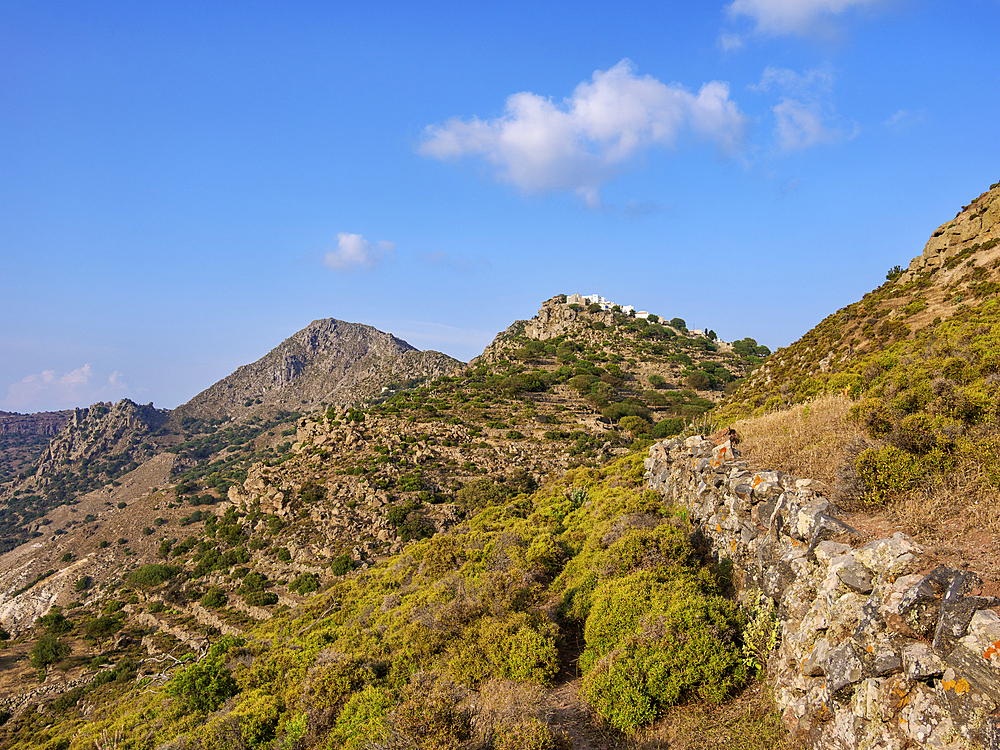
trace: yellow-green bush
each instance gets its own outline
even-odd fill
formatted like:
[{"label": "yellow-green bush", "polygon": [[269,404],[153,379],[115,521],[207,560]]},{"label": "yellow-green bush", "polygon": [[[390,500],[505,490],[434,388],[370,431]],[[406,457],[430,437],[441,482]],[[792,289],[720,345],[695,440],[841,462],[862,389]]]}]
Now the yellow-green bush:
[{"label": "yellow-green bush", "polygon": [[595,592],[593,606],[585,626],[586,649],[580,664],[585,671],[584,692],[589,702],[613,725],[623,730],[651,721],[660,710],[690,696],[720,702],[745,679],[745,668],[739,646],[739,618],[734,604],[712,592],[705,579],[687,570],[670,575],[649,571],[639,571],[623,578],[604,581]]},{"label": "yellow-green bush", "polygon": [[543,722],[536,718],[532,717],[525,719],[502,723],[495,731],[492,744],[495,750],[556,750],[558,744],[555,736],[550,728]]},{"label": "yellow-green bush", "polygon": [[906,451],[891,445],[867,448],[860,452],[855,461],[855,468],[864,485],[868,502],[875,505],[882,505],[889,499],[910,489],[920,473],[919,463],[915,457]]},{"label": "yellow-green bush", "polygon": [[266,746],[274,737],[279,718],[283,709],[278,699],[260,688],[241,695],[233,711],[221,717],[215,718],[206,725],[202,742],[203,750],[228,750],[232,748],[248,748],[252,750]]},{"label": "yellow-green bush", "polygon": [[338,716],[335,726],[330,733],[324,746],[330,750],[341,748],[345,750],[360,750],[373,741],[384,740],[387,733],[385,725],[385,717],[394,704],[394,698],[384,689],[369,685],[351,696]]}]

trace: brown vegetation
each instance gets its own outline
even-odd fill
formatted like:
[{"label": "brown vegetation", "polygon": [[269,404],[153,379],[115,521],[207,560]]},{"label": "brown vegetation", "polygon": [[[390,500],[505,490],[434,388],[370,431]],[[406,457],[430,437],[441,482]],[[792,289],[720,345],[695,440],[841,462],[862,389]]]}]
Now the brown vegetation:
[{"label": "brown vegetation", "polygon": [[814,400],[756,418],[739,420],[732,425],[741,438],[739,449],[752,470],[779,470],[795,476],[812,478],[823,482],[829,487],[835,487],[837,467],[849,459],[852,448],[864,435],[859,425],[851,420],[848,415],[853,401],[841,394],[823,396]]}]

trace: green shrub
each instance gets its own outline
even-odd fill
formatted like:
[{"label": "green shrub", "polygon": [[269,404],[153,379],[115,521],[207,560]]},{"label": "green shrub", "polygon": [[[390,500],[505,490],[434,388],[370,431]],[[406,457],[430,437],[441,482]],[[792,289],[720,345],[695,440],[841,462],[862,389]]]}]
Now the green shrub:
[{"label": "green shrub", "polygon": [[423,748],[439,750],[460,750],[472,738],[472,717],[470,709],[463,702],[466,691],[446,678],[437,678],[427,673],[417,673],[404,689],[399,703],[387,717],[388,740],[391,747]]},{"label": "green shrub", "polygon": [[346,554],[341,554],[332,561],[330,565],[330,571],[332,575],[340,576],[345,574],[350,571],[353,566],[350,556]]},{"label": "green shrub", "polygon": [[336,746],[345,750],[361,750],[371,743],[377,743],[386,739],[387,732],[384,719],[396,702],[382,689],[369,685],[350,697],[339,714],[331,736]]},{"label": "green shrub", "polygon": [[420,472],[416,472],[404,475],[399,478],[398,483],[399,490],[402,492],[415,492],[422,489],[422,478]]},{"label": "green shrub", "polygon": [[620,419],[618,424],[621,429],[629,434],[634,438],[639,436],[648,434],[650,429],[650,423],[638,416],[627,416]]},{"label": "green shrub", "polygon": [[319,579],[314,573],[301,573],[289,586],[289,590],[301,595],[305,595],[319,589],[320,583]]},{"label": "green shrub", "polygon": [[516,611],[507,617],[486,617],[476,623],[467,633],[458,647],[451,669],[458,676],[471,684],[495,675],[508,679],[548,684],[558,671],[557,628],[541,616]]},{"label": "green shrub", "polygon": [[73,629],[73,624],[60,612],[50,612],[50,613],[36,619],[36,624],[46,628],[48,633],[55,635],[65,634]]},{"label": "green shrub", "polygon": [[668,398],[663,394],[656,391],[647,391],[642,391],[642,399],[649,407],[666,407],[669,403]]},{"label": "green shrub", "polygon": [[633,416],[639,417],[647,422],[651,422],[651,418],[649,409],[640,404],[629,402],[623,402],[610,405],[603,409],[601,413],[603,417],[616,424],[622,417]]},{"label": "green shrub", "polygon": [[184,668],[168,683],[167,692],[176,698],[186,710],[205,714],[217,710],[225,700],[239,692],[239,686],[229,670],[224,665],[225,656],[218,653],[213,655],[210,650],[210,655]]},{"label": "green shrub", "polygon": [[594,592],[593,605],[585,627],[586,649],[580,663],[586,669],[583,690],[588,702],[613,726],[624,731],[652,721],[662,709],[693,696],[719,703],[745,680],[746,670],[739,647],[739,620],[734,605],[722,597],[705,591],[701,582],[693,574],[666,576],[649,571],[638,571],[623,578],[601,583]]},{"label": "green shrub", "polygon": [[883,399],[872,397],[868,397],[851,406],[851,414],[862,426],[870,437],[877,439],[886,435],[894,428],[894,421],[892,411]]},{"label": "green shrub", "polygon": [[683,431],[686,421],[682,418],[667,418],[656,423],[650,431],[650,436],[656,439],[662,439],[676,435]]},{"label": "green shrub", "polygon": [[226,606],[228,598],[224,590],[213,586],[200,600],[200,605],[215,609],[220,609]]},{"label": "green shrub", "polygon": [[269,743],[274,740],[282,707],[278,698],[261,689],[256,689],[242,694],[232,712],[209,721],[201,731],[202,737],[202,750],[234,750],[234,748],[259,748],[270,747]]},{"label": "green shrub", "polygon": [[53,703],[53,709],[59,713],[64,713],[76,705],[85,693],[85,688],[81,685],[60,695]]},{"label": "green shrub", "polygon": [[108,638],[121,630],[123,624],[120,616],[104,615],[88,621],[83,629],[87,638],[95,641],[99,641]]},{"label": "green shrub", "polygon": [[161,585],[175,576],[180,572],[180,568],[161,564],[148,564],[132,572],[129,576],[130,583],[141,588],[149,588]]},{"label": "green shrub", "polygon": [[46,670],[51,665],[57,663],[70,654],[70,647],[52,634],[42,635],[29,652],[29,661],[32,666],[41,672]]},{"label": "green shrub", "polygon": [[502,505],[507,503],[512,494],[510,489],[504,485],[486,478],[469,481],[455,493],[455,499],[460,508],[467,513],[478,511],[492,505]]},{"label": "green shrub", "polygon": [[251,591],[244,594],[243,597],[247,605],[262,607],[277,604],[278,600],[278,596],[274,592],[264,591]]},{"label": "green shrub", "polygon": [[696,370],[686,375],[685,382],[689,387],[698,390],[704,390],[709,388],[712,382],[710,376],[705,372],[700,370]]},{"label": "green shrub", "polygon": [[326,487],[314,482],[307,482],[301,486],[298,492],[298,496],[304,503],[312,505],[320,502],[326,497]]},{"label": "green shrub", "polygon": [[921,473],[919,463],[915,457],[906,451],[891,445],[877,447],[870,447],[860,452],[855,461],[855,468],[864,486],[865,492],[865,499],[868,504],[879,506],[910,489]]},{"label": "green shrub", "polygon": [[562,746],[557,740],[551,729],[540,719],[532,717],[521,717],[514,720],[503,721],[495,728],[492,746],[497,750],[555,750]]}]

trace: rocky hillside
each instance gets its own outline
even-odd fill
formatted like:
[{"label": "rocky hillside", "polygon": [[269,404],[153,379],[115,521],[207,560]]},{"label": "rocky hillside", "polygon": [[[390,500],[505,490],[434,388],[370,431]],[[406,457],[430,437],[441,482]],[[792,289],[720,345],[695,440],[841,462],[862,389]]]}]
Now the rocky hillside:
[{"label": "rocky hillside", "polygon": [[[11,498],[22,510],[61,489],[77,493],[57,507],[16,516],[32,538],[0,558],[0,622],[14,637],[10,652],[30,657],[49,636],[70,646],[72,655],[57,660],[67,671],[47,670],[39,688],[23,689],[24,678],[34,673],[24,662],[0,663],[0,698],[16,718],[0,729],[0,741],[27,747],[56,737],[49,728],[36,733],[37,704],[74,725],[120,692],[97,684],[89,663],[119,664],[124,686],[148,678],[153,664],[168,678],[171,659],[198,654],[222,632],[252,638],[259,624],[309,606],[312,592],[341,584],[352,571],[383,570],[388,562],[473,522],[483,511],[521,519],[537,501],[544,515],[582,505],[586,492],[564,488],[569,505],[548,493],[528,501],[538,488],[561,476],[591,475],[659,436],[674,434],[712,408],[724,389],[757,362],[756,354],[736,354],[730,346],[626,315],[573,309],[559,296],[545,303],[537,316],[501,336],[480,359],[427,381],[414,380],[425,370],[397,369],[420,355],[383,337],[388,361],[377,361],[374,345],[345,347],[370,364],[342,372],[354,385],[371,383],[372,372],[386,379],[368,403],[263,419],[249,413],[242,422],[172,416],[186,431],[179,436],[164,428],[165,413],[128,403],[77,414],[47,452],[31,494],[26,486]],[[256,364],[240,370],[234,383],[261,383],[268,366],[290,361],[310,341],[314,354],[332,348],[328,336],[346,324],[322,321]],[[494,611],[519,622],[526,617],[550,650],[556,631],[530,614],[557,567],[524,567],[526,591]],[[308,365],[285,385],[319,402],[322,389],[302,391],[314,378]],[[136,457],[121,450],[132,429],[135,441],[157,454],[133,468]],[[554,526],[538,517],[538,545],[550,545]],[[261,389],[261,407],[295,403]],[[633,459],[624,482],[632,493],[640,480]],[[103,464],[129,459],[112,481]],[[487,584],[491,587],[514,585],[502,571]],[[554,663],[549,655],[540,674],[549,674]]]},{"label": "rocky hillside", "polygon": [[855,508],[921,506],[936,527],[953,520],[961,533],[975,528],[999,532],[1000,425],[1000,185],[995,184],[933,233],[922,253],[904,270],[898,266],[889,271],[885,284],[831,315],[793,344],[777,352],[749,376],[715,414],[724,421],[771,411],[827,393],[842,392],[856,401],[851,414],[866,434],[840,461],[836,500]]},{"label": "rocky hillside", "polygon": [[169,412],[158,410],[149,405],[141,406],[125,398],[117,404],[99,403],[87,409],[76,409],[59,432],[46,446],[34,465],[22,472],[16,481],[0,488],[0,550],[9,550],[39,533],[37,519],[43,518],[50,509],[75,500],[77,496],[111,483],[123,474],[136,468],[160,450],[149,441],[168,421]]},{"label": "rocky hillside", "polygon": [[[227,470],[242,479],[249,461],[242,449],[252,442],[253,450],[273,445],[261,436],[277,424],[322,405],[342,406],[367,399],[394,385],[416,383],[454,370],[461,363],[438,352],[420,352],[402,340],[367,326],[328,319],[313,322],[254,363],[243,367],[172,412],[135,404],[127,398],[115,405],[102,403],[63,414],[5,415],[8,430],[22,430],[16,435],[1,436],[11,453],[2,466],[7,483],[0,486],[0,529],[5,533],[0,548],[9,549],[37,532],[29,523],[50,509],[118,479],[144,461],[165,450],[178,455],[177,470],[187,469],[222,449]],[[24,436],[27,429],[57,430],[48,446],[44,436]]]},{"label": "rocky hillside", "polygon": [[11,481],[37,461],[44,449],[49,439],[57,433],[71,416],[73,411],[64,411],[23,414],[0,411],[0,484]]},{"label": "rocky hillside", "polygon": [[[778,351],[725,402],[721,414],[729,418],[800,402],[825,391],[847,389],[855,396],[870,386],[879,374],[867,366],[882,358],[886,350],[914,352],[930,349],[929,344],[939,337],[953,338],[952,330],[965,327],[965,343],[959,345],[958,356],[967,360],[980,359],[990,348],[978,329],[994,320],[1000,289],[1000,182],[961,209],[955,218],[936,228],[921,254],[914,258],[905,270],[898,266],[890,270],[885,283],[856,302],[830,315],[793,344]],[[988,360],[985,367],[996,369]]]},{"label": "rocky hillside", "polygon": [[54,436],[73,413],[69,410],[54,412],[44,412],[29,414],[24,414],[0,411],[0,436],[25,435]]},{"label": "rocky hillside", "polygon": [[360,402],[379,394],[384,387],[413,380],[421,380],[449,374],[462,363],[438,352],[418,350],[404,341],[370,326],[330,319],[316,321],[287,339],[266,355],[252,364],[242,366],[233,373],[196,396],[176,410],[177,416],[201,419],[234,419],[240,422],[249,416],[270,410],[295,411],[311,411],[323,404],[339,407]]}]

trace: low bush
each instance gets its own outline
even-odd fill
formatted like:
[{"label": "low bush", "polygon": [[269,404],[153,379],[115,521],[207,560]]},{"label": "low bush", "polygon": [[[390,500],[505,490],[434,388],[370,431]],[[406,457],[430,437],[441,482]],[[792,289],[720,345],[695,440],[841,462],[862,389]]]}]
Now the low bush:
[{"label": "low bush", "polygon": [[131,584],[143,588],[149,588],[161,585],[175,576],[180,572],[180,567],[158,564],[147,564],[131,573],[128,579]]},{"label": "low bush", "polygon": [[312,573],[302,573],[293,580],[289,587],[290,590],[301,595],[305,595],[318,590],[320,585],[319,577]]}]

